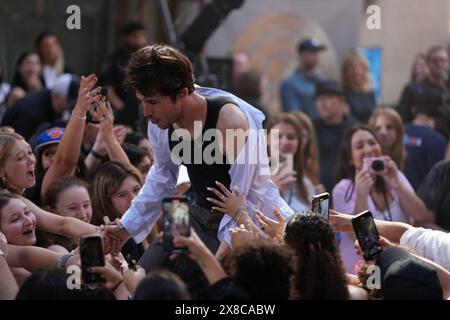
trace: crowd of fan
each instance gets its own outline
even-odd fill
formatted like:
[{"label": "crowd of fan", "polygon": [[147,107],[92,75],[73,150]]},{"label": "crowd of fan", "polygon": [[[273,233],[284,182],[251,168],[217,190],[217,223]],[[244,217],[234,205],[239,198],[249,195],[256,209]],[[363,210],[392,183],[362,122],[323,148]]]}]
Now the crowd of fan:
[{"label": "crowd of fan", "polygon": [[[445,160],[449,138],[450,114],[447,104],[450,86],[448,52],[443,46],[432,46],[425,55],[419,54],[413,63],[410,82],[405,87],[398,105],[380,107],[371,88],[368,63],[360,53],[352,51],[342,64],[342,82],[326,79],[318,72],[321,51],[327,49],[315,39],[302,40],[298,45],[299,68],[282,83],[280,90],[282,113],[274,114],[262,100],[261,78],[257,72],[248,70],[243,54],[236,55],[235,66],[244,65],[234,76],[233,92],[260,108],[268,116],[266,126],[269,131],[279,129],[279,152],[293,158],[293,168],[273,172],[272,179],[286,203],[297,213],[287,220],[274,208],[275,221],[258,212],[256,222],[251,219],[244,199],[238,192],[231,192],[219,184],[215,192],[224,200],[218,204],[225,212],[233,212],[237,227],[231,230],[231,250],[225,255],[210,252],[193,230],[190,237],[177,236],[174,241],[176,246],[188,248],[186,254],[163,254],[157,265],[139,264],[149,243],[160,240],[161,223],[155,226],[145,241],[138,244],[131,238],[117,255],[106,254],[106,266],[92,268],[92,272],[102,274],[107,281],[94,289],[83,285],[78,289],[70,288],[72,274],[65,270],[79,264],[78,239],[89,234],[102,234],[102,226],[121,217],[139,192],[153,163],[152,148],[146,136],[146,122],[140,115],[138,99],[123,87],[123,69],[133,51],[147,44],[143,26],[132,23],[123,29],[123,45],[102,67],[98,78],[94,74],[78,78],[65,63],[63,51],[55,34],[43,33],[37,38],[34,50],[24,52],[18,59],[11,85],[7,84],[0,69],[0,188],[0,299],[375,299],[449,299],[450,290],[450,160]],[[376,220],[383,251],[376,261],[363,261],[353,233],[352,215],[369,209]],[[329,221],[309,212],[313,195],[326,191],[333,195]],[[373,175],[362,165],[369,156],[383,159],[386,169],[383,175]],[[381,269],[381,289],[368,284],[370,264],[376,264]],[[188,181],[177,186],[177,195],[190,193]],[[108,102],[103,101],[99,85],[108,90]],[[130,260],[139,261],[136,269],[130,266]]]}]

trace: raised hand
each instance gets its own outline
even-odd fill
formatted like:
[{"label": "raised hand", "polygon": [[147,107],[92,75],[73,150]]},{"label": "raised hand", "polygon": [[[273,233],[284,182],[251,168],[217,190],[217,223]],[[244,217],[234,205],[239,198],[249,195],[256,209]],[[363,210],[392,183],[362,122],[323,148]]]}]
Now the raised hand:
[{"label": "raised hand", "polygon": [[176,247],[186,247],[189,253],[189,257],[197,261],[203,261],[206,256],[211,256],[212,254],[203,242],[196,233],[192,227],[191,230],[191,235],[188,237],[184,237],[179,235],[174,238],[173,242]]},{"label": "raised hand", "polygon": [[398,189],[399,185],[398,169],[395,163],[389,156],[385,156],[385,160],[386,172],[383,176],[383,177],[387,183],[395,189]]},{"label": "raised hand", "polygon": [[273,207],[272,211],[276,219],[276,220],[271,219],[265,216],[261,211],[257,210],[256,215],[260,226],[262,231],[264,232],[273,239],[279,240],[282,239],[282,235],[286,224],[286,220],[279,210]]},{"label": "raised hand", "polygon": [[369,194],[374,184],[374,180],[371,174],[366,170],[362,170],[356,174],[355,178],[355,182],[356,190],[359,195],[363,197],[367,197]]},{"label": "raised hand", "polygon": [[77,101],[74,110],[78,110],[82,112],[87,112],[90,107],[101,101],[101,95],[99,95],[101,88],[99,87],[92,89],[94,87],[98,80],[94,73],[86,77],[82,76],[80,82],[80,86]]},{"label": "raised hand", "polygon": [[231,237],[231,243],[232,249],[234,249],[240,247],[245,246],[252,243],[258,239],[257,235],[253,232],[250,226],[245,227],[242,223],[241,225],[236,227],[229,230]]},{"label": "raised hand", "polygon": [[287,162],[284,162],[280,164],[279,168],[271,177],[272,180],[281,192],[290,187],[297,181],[297,172],[293,170],[288,170],[290,171],[285,170],[287,166]]},{"label": "raised hand", "polygon": [[231,193],[221,182],[215,181],[221,191],[214,188],[207,188],[207,190],[214,193],[221,201],[211,198],[207,198],[207,200],[215,205],[211,209],[230,215],[234,219],[239,212],[247,209],[247,203],[246,199],[242,196],[237,188]]}]

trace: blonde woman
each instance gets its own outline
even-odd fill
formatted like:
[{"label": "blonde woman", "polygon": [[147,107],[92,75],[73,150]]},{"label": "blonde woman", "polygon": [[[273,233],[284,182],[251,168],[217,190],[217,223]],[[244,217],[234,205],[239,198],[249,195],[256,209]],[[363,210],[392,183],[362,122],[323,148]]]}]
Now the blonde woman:
[{"label": "blonde woman", "polygon": [[369,65],[366,59],[360,54],[354,51],[347,56],[342,65],[342,84],[344,91],[346,101],[349,106],[351,114],[362,123],[367,123],[368,120],[376,105],[375,96],[371,86],[371,80],[369,72]]}]

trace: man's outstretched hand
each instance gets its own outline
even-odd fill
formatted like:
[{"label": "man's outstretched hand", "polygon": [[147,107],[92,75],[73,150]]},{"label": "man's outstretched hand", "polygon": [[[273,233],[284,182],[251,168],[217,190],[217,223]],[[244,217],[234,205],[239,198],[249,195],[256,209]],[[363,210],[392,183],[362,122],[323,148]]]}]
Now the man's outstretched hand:
[{"label": "man's outstretched hand", "polygon": [[119,254],[122,248],[126,241],[130,238],[130,234],[123,227],[119,219],[117,219],[113,222],[110,221],[108,217],[104,217],[105,227],[103,235],[104,244],[105,246],[104,251],[105,249],[105,254],[110,253],[113,255]]}]

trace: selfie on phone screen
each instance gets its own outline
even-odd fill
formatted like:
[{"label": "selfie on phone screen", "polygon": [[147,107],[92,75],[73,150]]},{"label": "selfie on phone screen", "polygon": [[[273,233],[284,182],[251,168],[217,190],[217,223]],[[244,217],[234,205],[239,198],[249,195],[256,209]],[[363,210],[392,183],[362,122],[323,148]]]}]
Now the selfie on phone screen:
[{"label": "selfie on phone screen", "polygon": [[368,211],[357,216],[352,220],[357,238],[365,259],[366,260],[370,260],[375,259],[382,250],[382,249],[379,243],[379,235],[376,228],[373,218],[369,211]]}]

